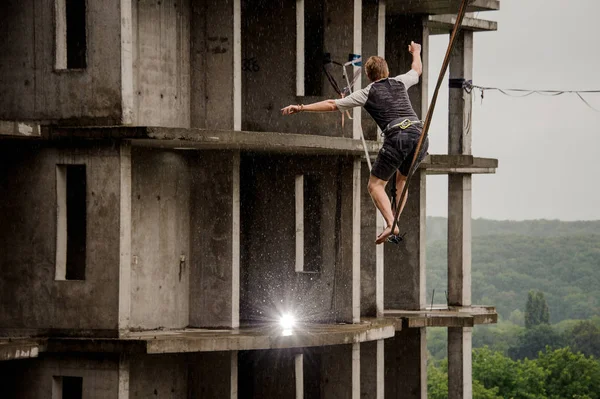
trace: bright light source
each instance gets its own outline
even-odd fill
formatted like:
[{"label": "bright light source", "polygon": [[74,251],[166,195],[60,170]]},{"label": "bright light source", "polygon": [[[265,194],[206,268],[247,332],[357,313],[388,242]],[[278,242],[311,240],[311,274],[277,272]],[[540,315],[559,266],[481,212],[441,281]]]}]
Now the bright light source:
[{"label": "bright light source", "polygon": [[285,313],[287,314],[283,314],[280,318],[280,326],[285,330],[290,330],[294,327],[295,323],[295,319],[292,315]]}]

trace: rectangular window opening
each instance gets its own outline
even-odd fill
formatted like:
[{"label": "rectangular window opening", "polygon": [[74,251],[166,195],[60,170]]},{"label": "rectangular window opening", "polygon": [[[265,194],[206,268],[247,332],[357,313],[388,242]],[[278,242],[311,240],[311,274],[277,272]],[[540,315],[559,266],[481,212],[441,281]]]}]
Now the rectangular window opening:
[{"label": "rectangular window opening", "polygon": [[86,188],[87,188],[86,165],[57,165],[57,236],[56,259],[56,280],[85,280],[86,252],[87,208]]},{"label": "rectangular window opening", "polygon": [[83,387],[83,377],[63,376],[53,376],[52,399],[82,399]]},{"label": "rectangular window opening", "polygon": [[59,70],[70,69],[85,69],[87,66],[87,42],[86,19],[86,0],[55,0],[55,50],[56,56],[55,65],[55,69]]},{"label": "rectangular window opening", "polygon": [[296,178],[295,193],[296,203],[296,272],[310,272],[317,273],[321,271],[322,265],[322,234],[321,230],[322,214],[322,201],[320,180],[317,176],[309,175],[298,175]]}]

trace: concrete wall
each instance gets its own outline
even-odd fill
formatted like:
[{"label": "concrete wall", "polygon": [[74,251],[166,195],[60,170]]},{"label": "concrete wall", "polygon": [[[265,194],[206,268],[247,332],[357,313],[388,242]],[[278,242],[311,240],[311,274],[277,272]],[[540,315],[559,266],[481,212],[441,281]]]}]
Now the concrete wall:
[{"label": "concrete wall", "polygon": [[239,159],[239,153],[231,152],[203,151],[194,156],[190,161],[192,179],[191,196],[191,252],[192,260],[190,264],[190,324],[195,327],[237,327],[239,323]]},{"label": "concrete wall", "polygon": [[[70,329],[71,333],[106,334],[116,330],[118,317],[119,247],[119,150],[107,143],[81,144],[76,148],[67,146],[55,148],[22,142],[14,143],[4,142],[0,149],[0,225],[0,313],[0,328],[4,333],[9,329]],[[85,281],[55,281],[56,237],[57,232],[56,191],[56,164],[85,164],[87,171],[87,251]]]},{"label": "concrete wall", "polygon": [[239,384],[238,399],[277,398],[295,398],[295,372],[294,353],[289,350],[272,350],[270,351],[248,351],[240,352],[239,357]]},{"label": "concrete wall", "polygon": [[52,392],[54,376],[65,376],[82,377],[83,398],[108,399],[122,399],[119,395],[119,361],[116,357],[104,355],[42,355],[39,359],[5,362],[0,362],[0,386],[2,386],[2,399],[49,399],[53,398]]},{"label": "concrete wall", "polygon": [[0,3],[0,35],[3,39],[0,44],[0,119],[33,120],[51,120],[76,121],[80,124],[119,124],[121,120],[121,50],[120,43],[121,21],[120,0],[87,1],[87,69],[74,71],[54,71],[55,34],[54,29],[54,0],[7,0]]},{"label": "concrete wall", "polygon": [[[342,224],[352,223],[351,199],[352,181],[352,163],[333,157],[293,158],[259,155],[252,157],[242,157],[241,168],[241,319],[256,321],[271,321],[281,313],[292,310],[300,319],[313,321],[352,320],[351,306],[351,272],[352,268],[351,249],[352,242],[350,229],[342,231]],[[296,273],[295,268],[295,178],[296,174],[313,174],[321,178],[322,207],[321,212],[322,266],[320,273]],[[342,180],[344,172],[350,172],[350,182]],[[342,196],[343,187],[350,190],[349,195]],[[350,280],[346,279],[349,270]]]},{"label": "concrete wall", "polygon": [[134,125],[176,127],[190,127],[190,0],[141,0],[132,2],[133,38],[133,83],[134,101],[133,117]]},{"label": "concrete wall", "polygon": [[190,223],[190,179],[187,159],[184,153],[179,152],[134,148],[132,155],[132,243],[131,312],[130,327],[134,329],[181,328],[188,326],[189,305]]},{"label": "concrete wall", "polygon": [[142,355],[132,357],[129,361],[129,398],[170,398],[174,399],[179,398],[183,399],[188,398],[188,363],[186,355],[177,354],[179,355]]},{"label": "concrete wall", "polygon": [[[167,398],[176,399],[199,398],[233,398],[231,385],[232,377],[231,373],[232,357],[232,352],[208,352],[206,353],[172,354],[154,355],[138,355],[130,357],[127,361],[129,373],[129,398]],[[232,381],[236,381],[235,375]],[[233,389],[237,390],[237,384]]]}]

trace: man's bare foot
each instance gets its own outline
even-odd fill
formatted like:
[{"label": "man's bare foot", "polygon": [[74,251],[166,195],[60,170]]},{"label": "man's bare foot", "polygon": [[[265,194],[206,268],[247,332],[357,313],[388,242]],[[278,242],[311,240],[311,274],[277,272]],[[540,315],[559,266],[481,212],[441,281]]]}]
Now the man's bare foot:
[{"label": "man's bare foot", "polygon": [[[386,241],[387,239],[391,234],[391,226],[388,226],[377,238],[375,242],[378,245]],[[396,225],[395,231],[395,235],[399,234],[399,229]]]}]

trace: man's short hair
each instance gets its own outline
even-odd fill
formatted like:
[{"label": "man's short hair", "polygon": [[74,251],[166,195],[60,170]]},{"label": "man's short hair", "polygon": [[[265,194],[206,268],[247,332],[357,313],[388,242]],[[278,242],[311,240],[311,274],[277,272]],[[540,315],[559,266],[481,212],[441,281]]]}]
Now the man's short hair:
[{"label": "man's short hair", "polygon": [[382,57],[376,56],[370,56],[365,65],[365,70],[370,81],[374,82],[381,79],[389,77],[389,71],[387,63]]}]

